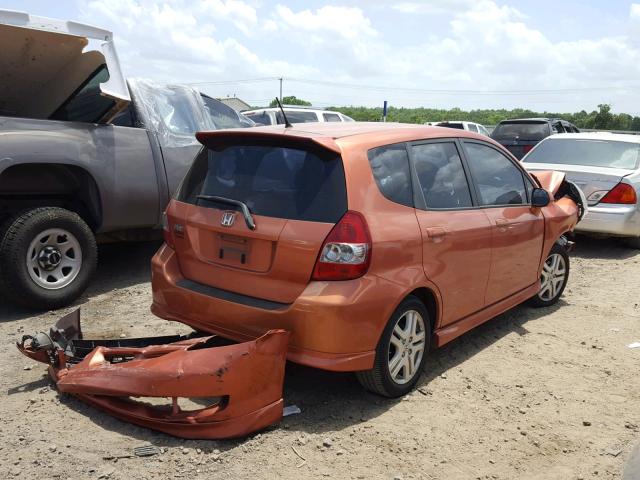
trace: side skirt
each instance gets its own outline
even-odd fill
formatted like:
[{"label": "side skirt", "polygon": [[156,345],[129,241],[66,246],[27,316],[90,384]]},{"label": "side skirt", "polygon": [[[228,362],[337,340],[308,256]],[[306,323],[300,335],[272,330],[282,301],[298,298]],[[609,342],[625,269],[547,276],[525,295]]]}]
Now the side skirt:
[{"label": "side skirt", "polygon": [[534,296],[540,288],[539,281],[532,285],[503,300],[489,306],[478,312],[439,329],[435,330],[433,338],[435,347],[440,347],[479,325],[516,306]]}]

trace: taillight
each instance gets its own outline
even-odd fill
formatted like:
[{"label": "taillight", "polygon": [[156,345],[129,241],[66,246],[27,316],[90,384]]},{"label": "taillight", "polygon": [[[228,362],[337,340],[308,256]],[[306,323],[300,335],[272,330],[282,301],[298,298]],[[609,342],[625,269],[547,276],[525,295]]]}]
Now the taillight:
[{"label": "taillight", "polygon": [[620,204],[635,204],[637,201],[637,196],[635,190],[631,185],[624,183],[619,183],[603,197],[600,201],[600,203]]},{"label": "taillight", "polygon": [[360,277],[366,273],[370,264],[372,249],[372,241],[366,221],[360,213],[348,210],[326,237],[315,265],[312,280],[348,280]]},{"label": "taillight", "polygon": [[162,213],[161,221],[163,233],[164,240],[167,245],[172,248],[174,247],[173,240],[168,219],[166,211]]},{"label": "taillight", "polygon": [[529,152],[533,149],[534,145],[524,145],[523,148],[523,153],[525,154]]}]

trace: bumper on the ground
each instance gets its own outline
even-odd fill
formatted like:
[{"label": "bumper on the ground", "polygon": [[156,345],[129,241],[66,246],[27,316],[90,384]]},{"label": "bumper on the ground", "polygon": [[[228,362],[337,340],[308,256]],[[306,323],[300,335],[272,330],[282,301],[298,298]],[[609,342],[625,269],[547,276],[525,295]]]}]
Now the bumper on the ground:
[{"label": "bumper on the ground", "polygon": [[[279,421],[283,411],[282,393],[287,345],[289,334],[282,330],[272,330],[254,341],[232,344],[216,337],[166,337],[114,340],[82,340],[78,310],[60,320],[48,333],[24,338],[18,345],[19,350],[30,358],[49,364],[49,372],[60,391],[72,394],[89,404],[125,421],[180,437],[192,439],[218,439],[244,436]],[[164,404],[166,398],[171,399],[170,403]]]}]

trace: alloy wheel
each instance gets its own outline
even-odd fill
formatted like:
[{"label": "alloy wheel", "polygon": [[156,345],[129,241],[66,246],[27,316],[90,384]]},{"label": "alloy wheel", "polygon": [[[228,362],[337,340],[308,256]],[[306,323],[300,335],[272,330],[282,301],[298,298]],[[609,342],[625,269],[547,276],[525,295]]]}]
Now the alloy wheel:
[{"label": "alloy wheel", "polygon": [[544,301],[549,301],[555,298],[561,291],[566,279],[567,272],[566,263],[562,255],[553,252],[546,260],[542,270],[541,279],[541,287],[537,297]]},{"label": "alloy wheel", "polygon": [[418,373],[425,350],[426,340],[424,319],[418,311],[414,310],[407,310],[397,321],[391,334],[388,352],[388,367],[391,378],[394,382],[401,385],[410,382]]}]

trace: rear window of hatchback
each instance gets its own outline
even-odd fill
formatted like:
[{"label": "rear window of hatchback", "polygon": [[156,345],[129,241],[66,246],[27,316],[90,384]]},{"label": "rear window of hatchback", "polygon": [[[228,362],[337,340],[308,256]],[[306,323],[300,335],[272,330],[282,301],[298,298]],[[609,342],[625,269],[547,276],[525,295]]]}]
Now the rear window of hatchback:
[{"label": "rear window of hatchback", "polygon": [[344,171],[341,158],[338,154],[327,151],[313,151],[269,145],[234,145],[218,150],[203,148],[197,156],[178,191],[176,200],[208,208],[234,209],[226,203],[220,203],[202,198],[202,196],[216,196],[244,202],[253,214],[272,217],[319,222],[336,223],[347,210],[347,200]]}]

